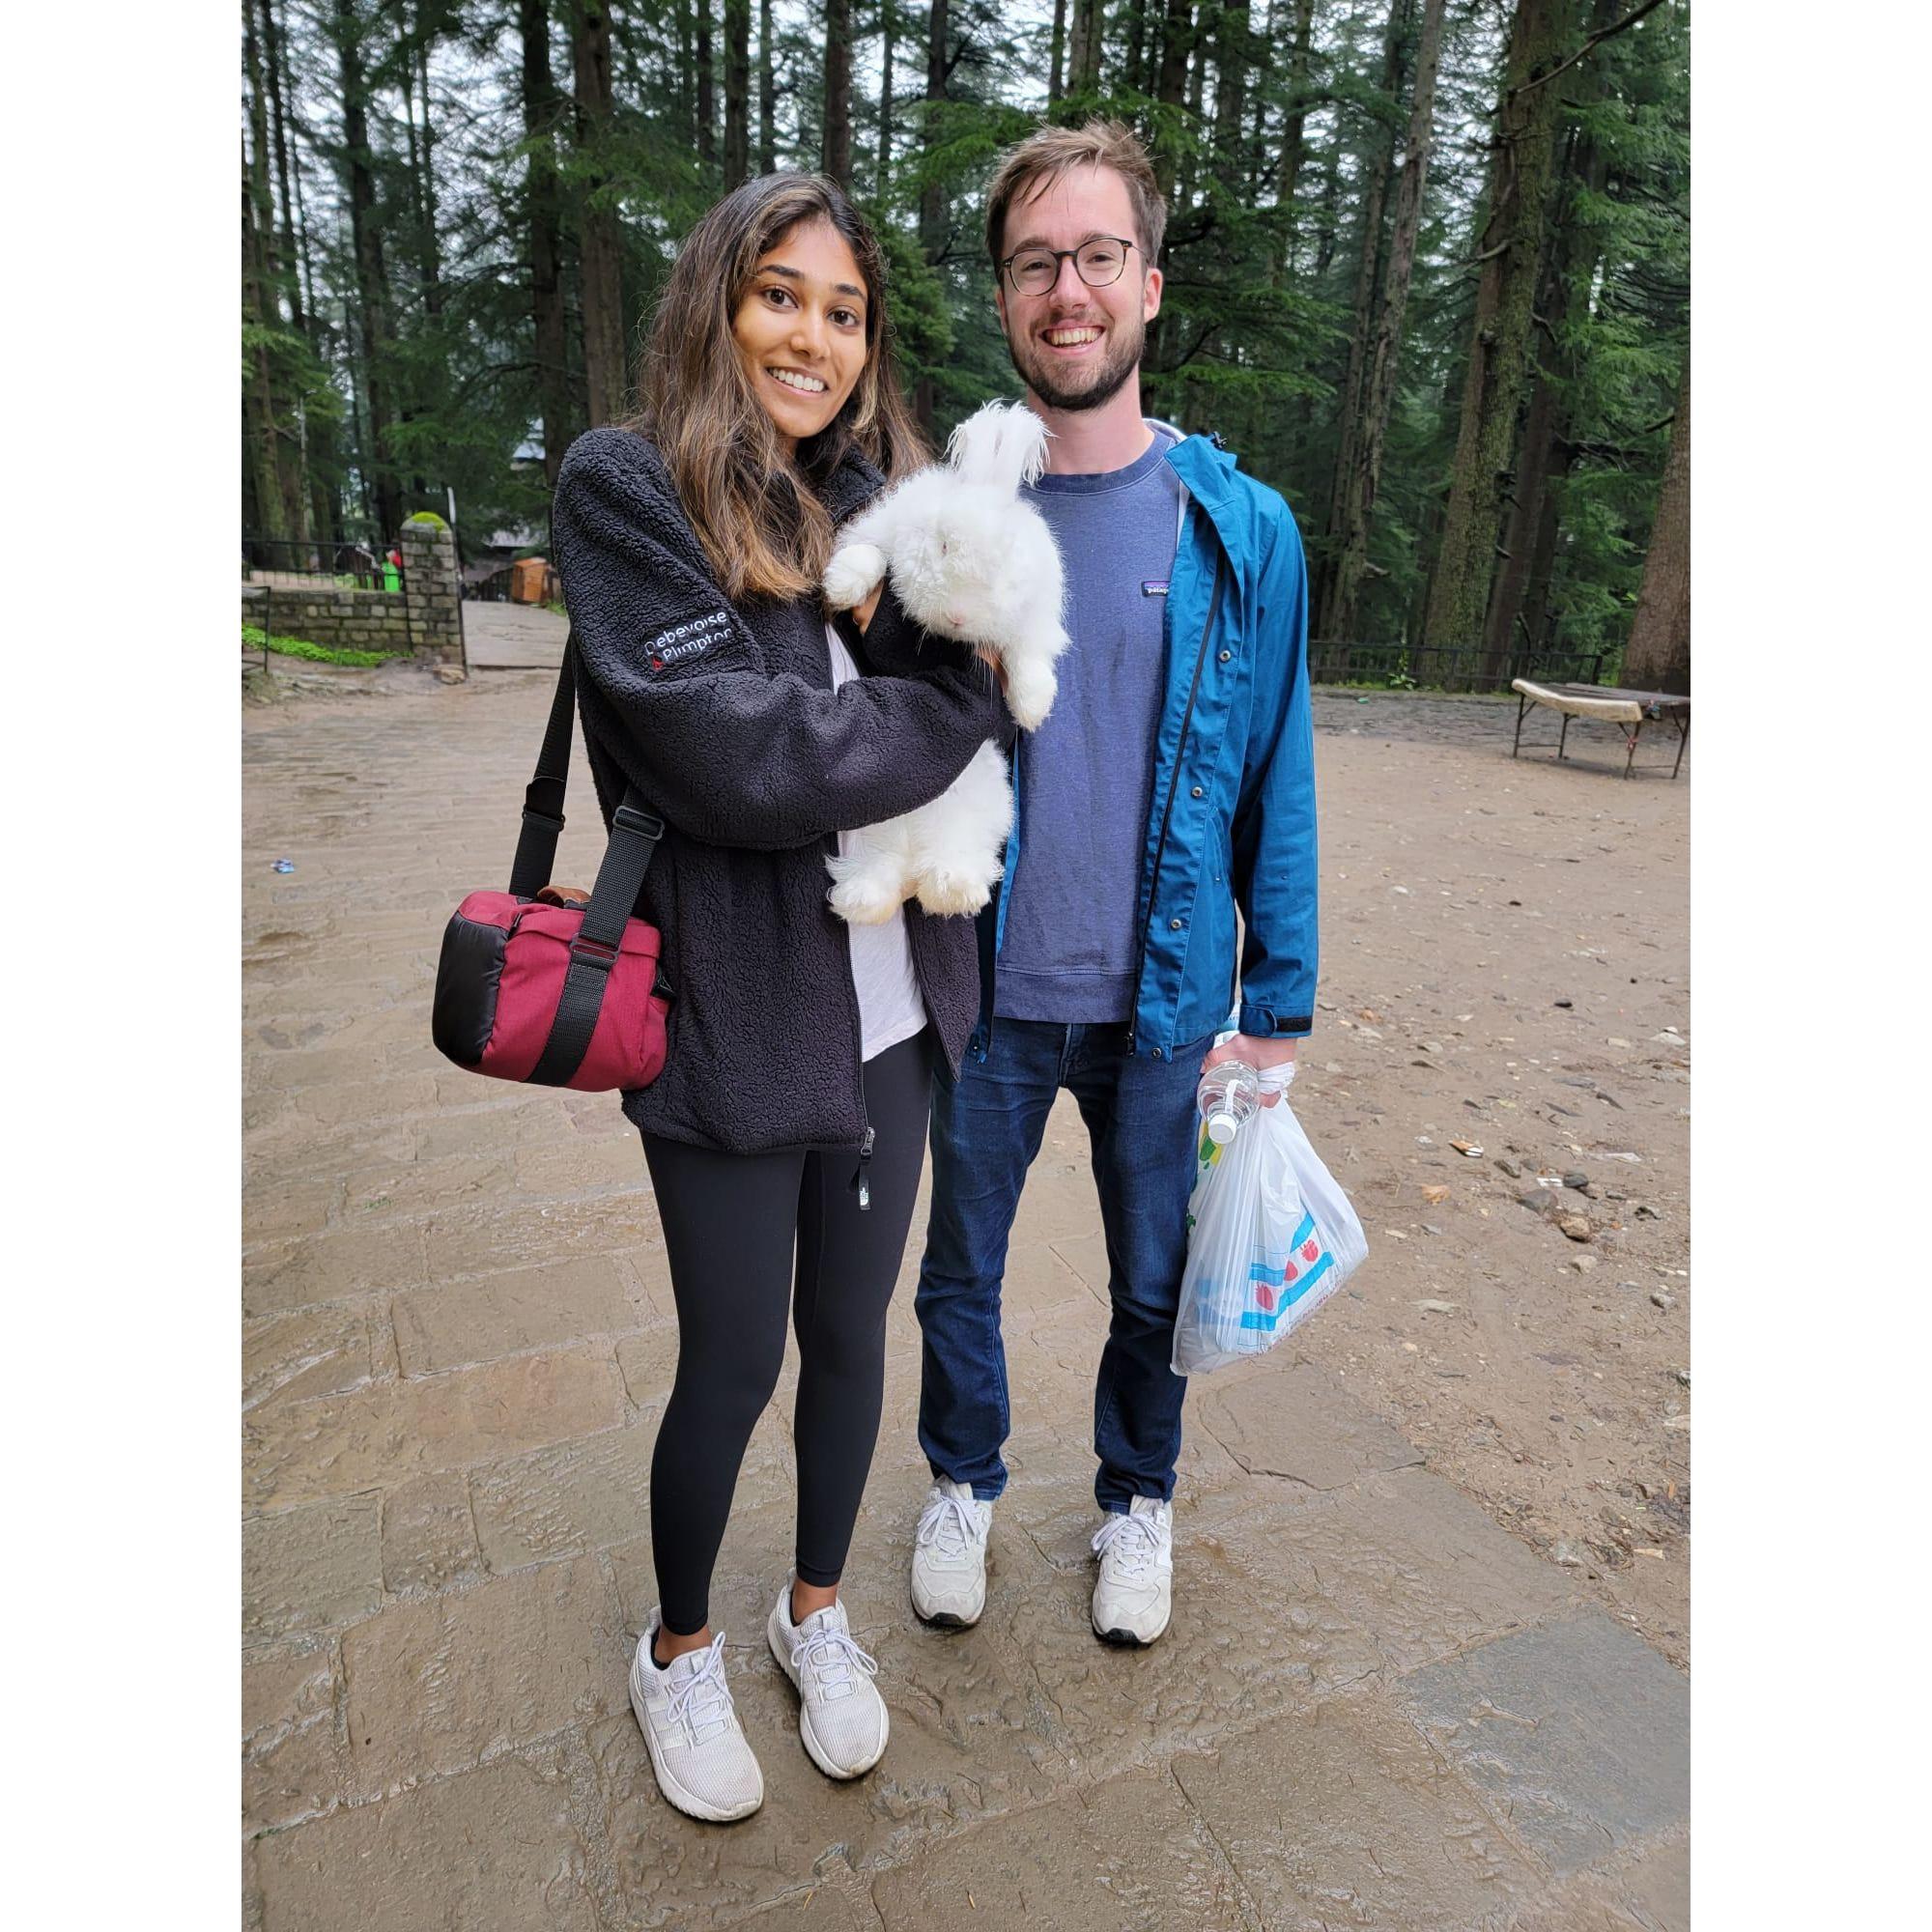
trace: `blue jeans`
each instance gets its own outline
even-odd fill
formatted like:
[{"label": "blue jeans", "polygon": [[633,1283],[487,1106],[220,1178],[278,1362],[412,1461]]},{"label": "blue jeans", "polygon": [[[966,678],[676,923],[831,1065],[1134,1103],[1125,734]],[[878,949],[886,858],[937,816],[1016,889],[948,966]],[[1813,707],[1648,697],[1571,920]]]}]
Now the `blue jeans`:
[{"label": "blue jeans", "polygon": [[1126,1054],[1124,1028],[998,1019],[983,1062],[968,1054],[955,1083],[940,1058],[935,1075],[930,1132],[933,1168],[931,1209],[916,1301],[923,1341],[919,1439],[936,1478],[968,1484],[980,1499],[998,1497],[1008,1479],[1000,1452],[1011,1424],[999,1306],[1009,1240],[1028,1169],[1038,1151],[1050,1108],[1063,1086],[1074,1094],[1089,1130],[1110,1269],[1111,1321],[1097,1374],[1094,1404],[1095,1494],[1102,1508],[1124,1513],[1135,1495],[1172,1498],[1186,1382],[1168,1366],[1187,1245],[1186,1208],[1193,1180],[1198,1068],[1212,1036],[1159,1060]]}]

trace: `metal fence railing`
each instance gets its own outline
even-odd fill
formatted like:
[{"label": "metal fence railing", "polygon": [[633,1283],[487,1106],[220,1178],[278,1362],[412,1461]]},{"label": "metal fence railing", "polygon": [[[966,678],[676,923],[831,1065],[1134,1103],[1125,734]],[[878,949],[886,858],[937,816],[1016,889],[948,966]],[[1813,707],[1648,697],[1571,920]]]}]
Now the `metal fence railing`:
[{"label": "metal fence railing", "polygon": [[242,538],[242,582],[286,588],[356,589],[400,593],[403,586],[403,568],[374,547],[360,544],[267,538],[243,531]]},{"label": "metal fence railing", "polygon": [[494,603],[509,602],[513,566],[506,564],[498,569],[472,581],[467,580],[463,582],[461,595],[464,601]]},{"label": "metal fence railing", "polygon": [[1524,649],[1497,656],[1478,647],[1413,646],[1401,643],[1353,643],[1312,639],[1308,647],[1311,683],[1376,683],[1398,689],[1420,688],[1471,692],[1506,692],[1518,676],[1549,681],[1599,684],[1605,653]]},{"label": "metal fence railing", "polygon": [[526,558],[504,562],[496,568],[486,570],[473,566],[462,582],[463,601],[487,603],[530,602],[531,577],[525,578],[526,594],[520,601],[513,589],[518,573],[541,567],[541,601],[555,601],[560,595],[555,570],[538,560]]}]

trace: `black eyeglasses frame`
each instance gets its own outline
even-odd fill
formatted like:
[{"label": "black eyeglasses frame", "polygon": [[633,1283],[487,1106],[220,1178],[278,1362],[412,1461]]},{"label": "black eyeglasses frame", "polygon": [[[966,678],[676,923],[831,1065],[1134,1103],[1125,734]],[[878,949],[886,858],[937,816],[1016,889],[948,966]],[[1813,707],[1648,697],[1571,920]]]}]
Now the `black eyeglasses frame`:
[{"label": "black eyeglasses frame", "polygon": [[[1121,237],[1097,234],[1088,237],[1076,249],[1051,250],[1041,245],[1028,246],[996,263],[996,268],[1013,293],[1020,296],[1048,294],[1059,284],[1061,262],[1073,259],[1077,276],[1086,287],[1094,288],[1113,286],[1124,275],[1126,251],[1142,252],[1136,242]],[[1083,249],[1102,241],[1115,243],[1122,249],[1121,270],[1106,282],[1091,282],[1081,270],[1078,258]],[[1030,292],[1020,288],[1012,271],[1012,265],[1021,253],[1053,255],[1054,261],[1053,279],[1041,290]]]}]

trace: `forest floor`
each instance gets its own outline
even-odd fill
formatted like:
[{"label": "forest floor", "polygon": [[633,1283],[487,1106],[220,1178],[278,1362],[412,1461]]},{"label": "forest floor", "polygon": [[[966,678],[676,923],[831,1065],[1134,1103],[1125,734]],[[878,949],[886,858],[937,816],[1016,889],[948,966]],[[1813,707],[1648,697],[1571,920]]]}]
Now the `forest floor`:
[{"label": "forest floor", "polygon": [[[810,1932],[948,1932],[1028,1923],[1061,1932],[1253,1932],[1327,1922],[1577,1932],[1688,1925],[1688,772],[1624,779],[1612,730],[1573,725],[1571,760],[1553,764],[1554,722],[1513,762],[1510,702],[1322,692],[1315,699],[1323,866],[1321,1005],[1293,1104],[1364,1219],[1370,1261],[1285,1347],[1192,1382],[1177,1488],[1174,1628],[1148,1652],[1113,1651],[1091,1634],[1092,1379],[1107,1319],[1107,1263],[1083,1125],[1069,1099],[1055,1108],[1015,1225],[1003,1298],[1014,1423],[980,1625],[936,1634],[912,1617],[903,1583],[926,1473],[916,1447],[918,1228],[889,1318],[885,1417],[843,1593],[892,1710],[891,1748],[867,1778],[835,1786],[797,1748],[795,1701],[760,1635],[792,1545],[794,1352],[747,1455],[712,1593],[741,1713],[768,1780],[764,1809],[730,1829],[692,1825],[658,1796],[623,1688],[631,1647],[653,1600],[648,1466],[676,1355],[664,1241],[635,1136],[610,1098],[483,1082],[441,1062],[427,1037],[438,936],[458,895],[501,876],[553,682],[543,672],[484,670],[453,688],[404,665],[258,675],[243,720],[243,1906],[250,1930],[769,1924]],[[579,745],[558,874],[587,880],[602,843]]]},{"label": "forest floor", "polygon": [[[1515,700],[1320,692],[1315,700],[1322,859],[1322,955],[1319,1018],[1293,1093],[1299,1116],[1356,1203],[1373,1259],[1296,1340],[1393,1421],[1501,1524],[1569,1568],[1675,1662],[1688,1663],[1690,1566],[1689,877],[1690,763],[1671,781],[1674,733],[1645,739],[1630,781],[1614,726],[1572,724],[1567,760],[1555,763],[1556,720],[1531,713],[1520,758],[1510,758]],[[1573,1214],[1588,1224],[1588,1241],[1571,1240],[1556,1223]]]}]

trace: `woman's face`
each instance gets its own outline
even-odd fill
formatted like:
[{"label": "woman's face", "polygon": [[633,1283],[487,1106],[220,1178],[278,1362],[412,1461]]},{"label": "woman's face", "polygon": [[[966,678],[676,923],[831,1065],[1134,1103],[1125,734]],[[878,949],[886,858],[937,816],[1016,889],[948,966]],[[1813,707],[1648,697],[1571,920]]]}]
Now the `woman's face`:
[{"label": "woman's face", "polygon": [[734,316],[732,328],[740,358],[761,403],[789,445],[825,430],[847,401],[866,366],[867,303],[863,274],[848,243],[827,220],[815,219],[794,226],[760,261]]}]

